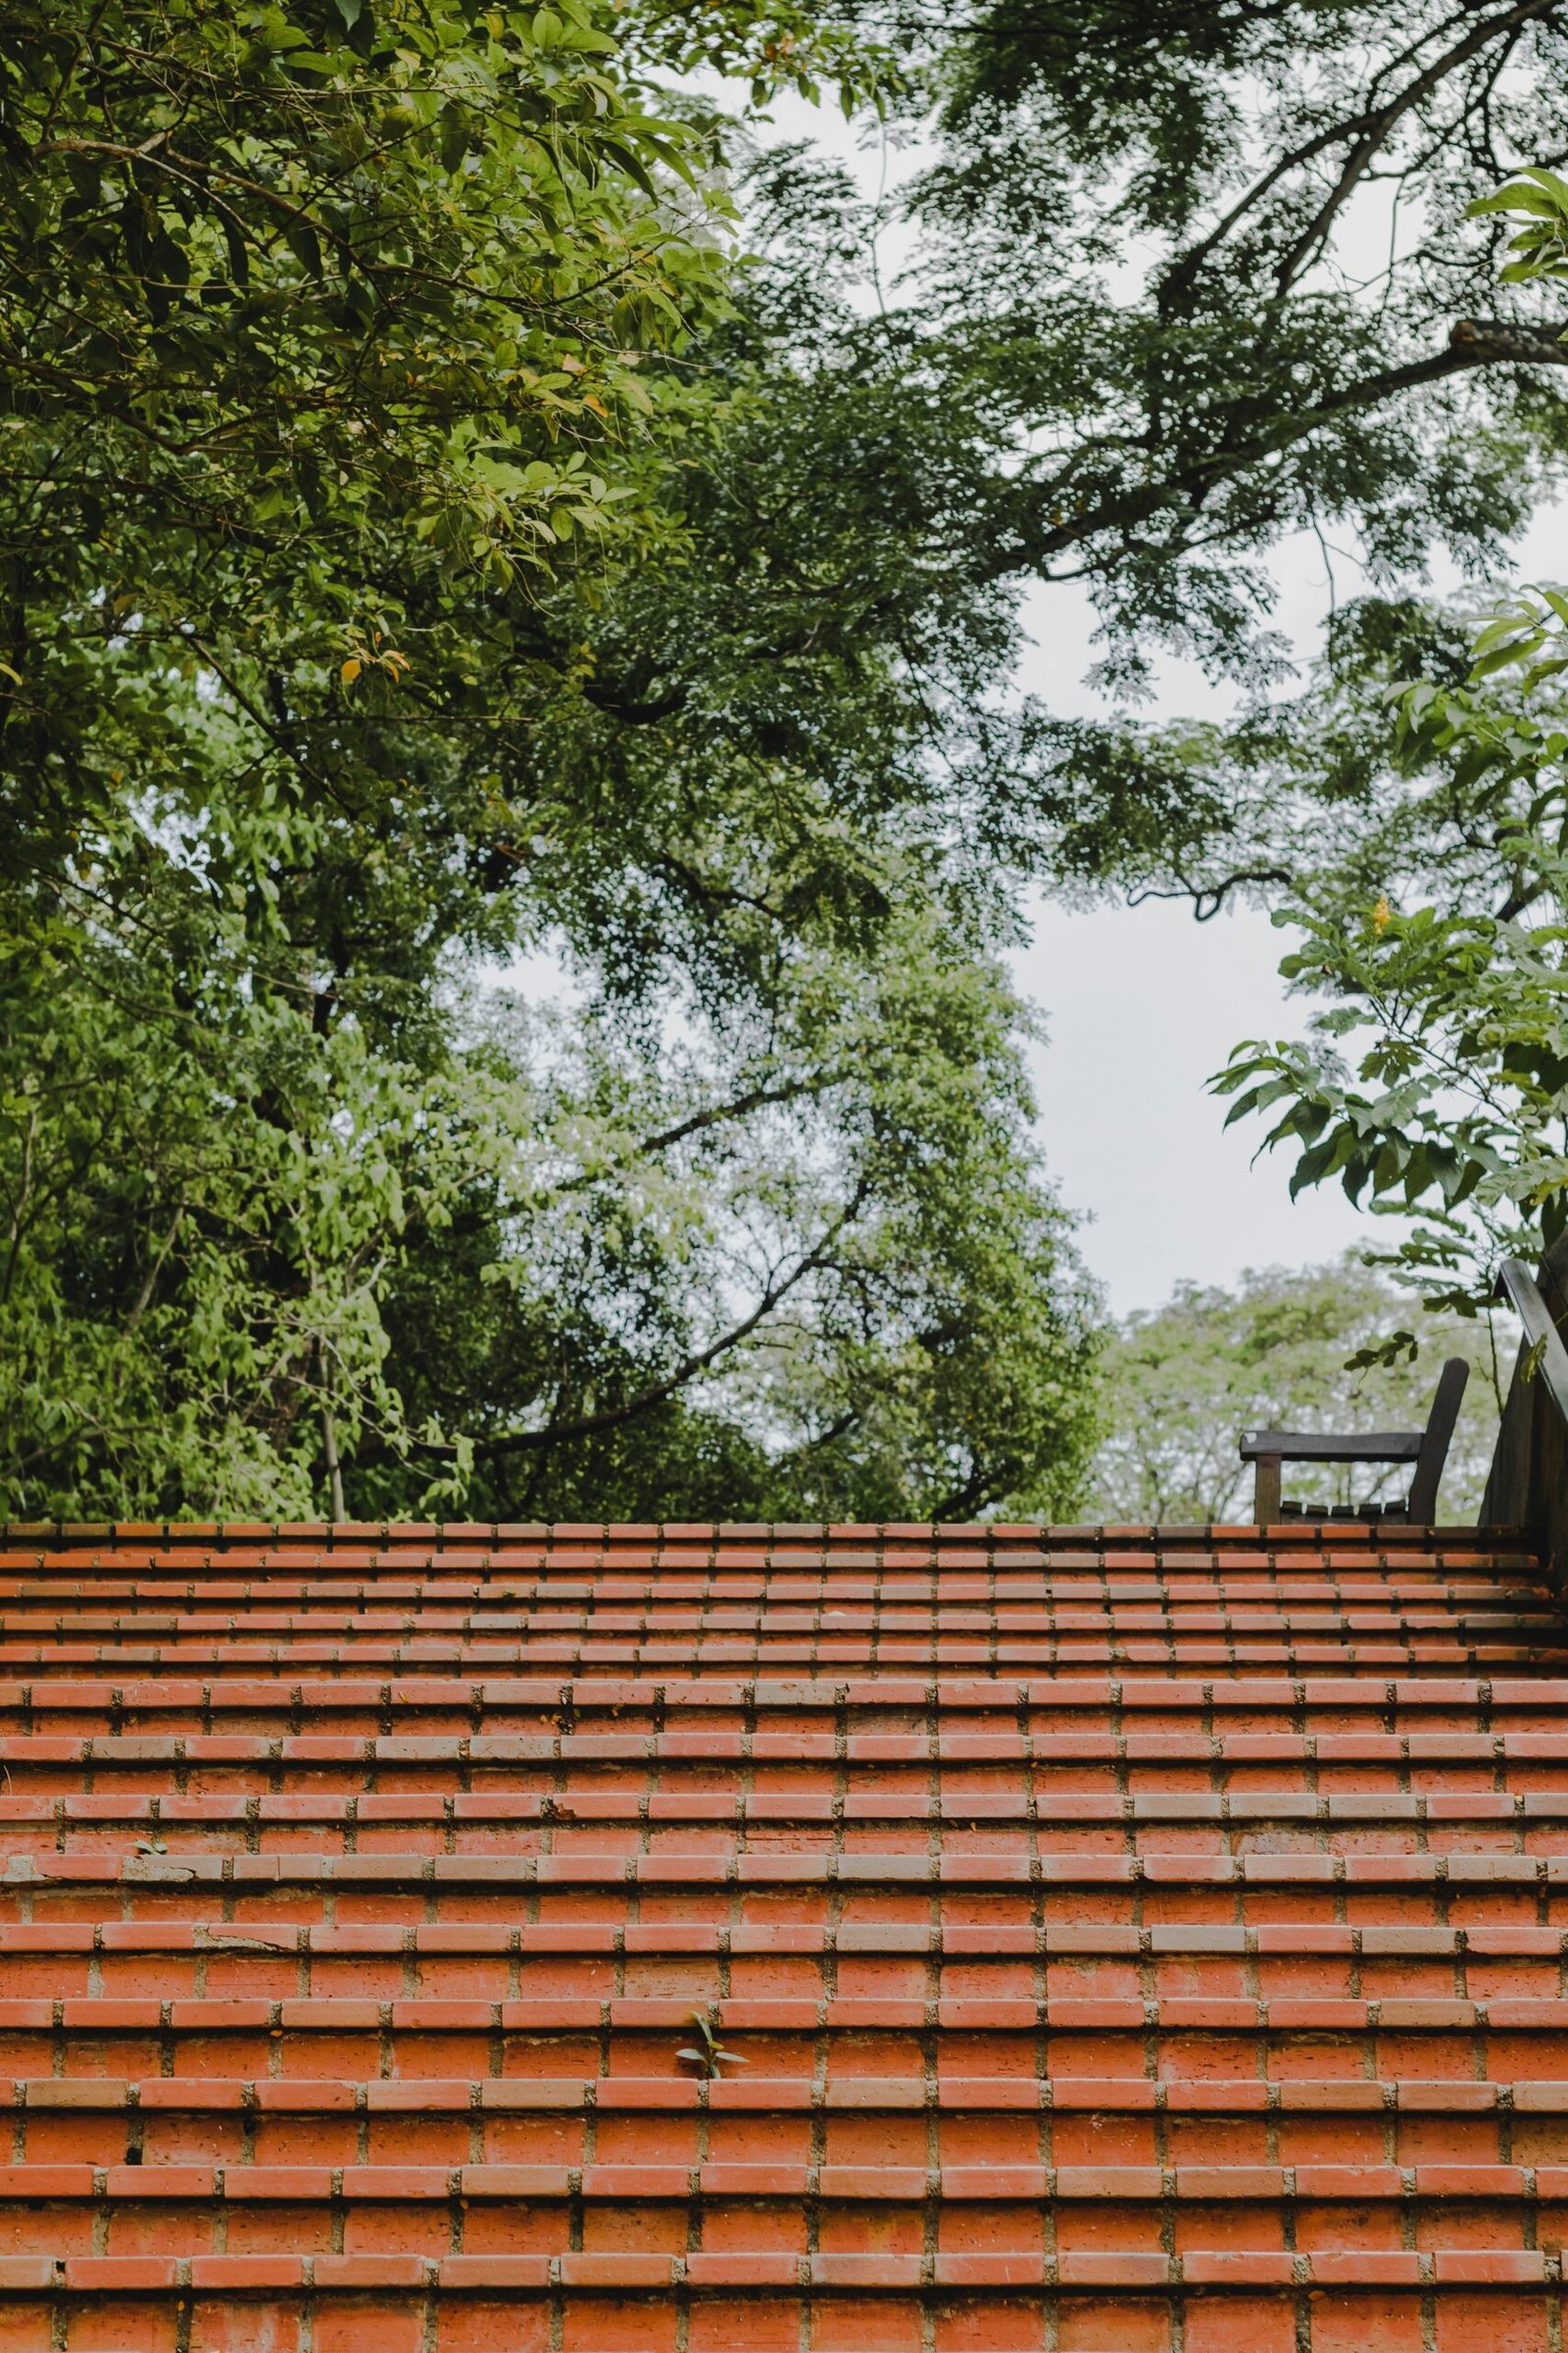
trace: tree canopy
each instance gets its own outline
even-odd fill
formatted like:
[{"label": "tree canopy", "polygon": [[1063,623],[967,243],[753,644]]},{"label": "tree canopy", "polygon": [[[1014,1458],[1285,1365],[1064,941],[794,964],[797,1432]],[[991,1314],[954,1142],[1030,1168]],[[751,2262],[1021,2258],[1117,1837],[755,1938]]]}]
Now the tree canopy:
[{"label": "tree canopy", "polygon": [[[1316,711],[1271,713],[1275,771],[1254,794],[1253,823],[1295,836],[1279,919],[1303,934],[1281,970],[1327,1001],[1306,1041],[1242,1046],[1215,1086],[1235,1099],[1230,1117],[1269,1113],[1268,1143],[1298,1146],[1292,1192],[1338,1177],[1350,1198],[1401,1220],[1389,1262],[1467,1313],[1489,1303],[1504,1257],[1535,1257],[1568,1228],[1568,1028],[1563,1016],[1568,937],[1568,723],[1561,684],[1568,667],[1568,597],[1552,587],[1512,596],[1480,626],[1460,615],[1372,605],[1350,614]],[[1568,182],[1539,166],[1471,209],[1521,218],[1504,279],[1525,284],[1568,271]],[[1313,806],[1331,820],[1308,853],[1305,835]]]},{"label": "tree canopy", "polygon": [[[725,674],[736,613],[704,549],[753,527],[726,443],[742,395],[709,385],[698,338],[720,334],[729,219],[703,109],[652,113],[654,63],[709,52],[768,81],[815,70],[778,12],[414,10],[305,3],[292,11],[146,6],[14,24],[8,410],[7,887],[4,1422],[12,1512],[408,1510],[428,1493],[491,1510],[971,1510],[1010,1494],[1066,1502],[1088,1439],[1089,1296],[1035,1162],[994,891],[963,910],[888,780],[913,764],[915,692],[877,646],[862,656],[859,705],[813,708],[812,678]],[[577,998],[553,1017],[516,1001],[507,964],[542,941],[571,969]],[[700,675],[696,702],[639,677],[668,645]],[[853,744],[877,739],[879,771],[850,778]]]},{"label": "tree canopy", "polygon": [[[69,0],[0,18],[0,1219],[6,1230],[0,1397],[11,1514],[408,1511],[918,1515],[1072,1508],[1093,1443],[1099,1308],[1039,1158],[1005,956],[1022,879],[1191,892],[1204,907],[1280,860],[1280,828],[1312,754],[1276,712],[1214,737],[1064,721],[1012,690],[1029,592],[1086,580],[1103,617],[1105,681],[1136,694],[1150,648],[1173,643],[1260,694],[1277,676],[1262,563],[1283,531],[1351,527],[1391,581],[1443,542],[1471,567],[1493,563],[1561,447],[1560,350],[1532,287],[1495,294],[1489,221],[1456,221],[1505,159],[1559,148],[1568,3],[1387,14],[1362,7],[890,6],[573,0],[537,10],[466,0]],[[907,198],[918,259],[877,297],[874,208],[843,174],[721,111],[733,87],[839,92],[933,143]],[[1390,182],[1420,232],[1368,273],[1346,226]],[[1343,725],[1376,694],[1345,673]]]},{"label": "tree canopy", "polygon": [[[914,420],[925,456],[894,478],[917,479],[924,506],[912,533],[977,584],[1019,587],[1082,583],[1102,616],[1103,680],[1136,696],[1161,644],[1254,692],[1277,683],[1287,649],[1271,625],[1268,554],[1285,533],[1349,539],[1379,589],[1407,585],[1441,547],[1474,577],[1494,573],[1564,447],[1564,348],[1539,286],[1498,287],[1493,263],[1501,225],[1464,215],[1519,164],[1562,155],[1568,11],[1556,0],[1472,8],[1431,0],[1397,11],[1363,4],[1126,7],[1123,0],[997,0],[958,11],[864,0],[860,20],[903,43],[915,106],[930,106],[936,156],[906,199],[919,232],[918,257],[888,313],[841,329],[855,357],[836,370],[832,399],[869,436],[890,411]],[[975,725],[977,785],[998,849],[1069,887],[1143,887],[1192,897],[1200,909],[1259,877],[1246,844],[1229,859],[1226,798],[1124,724],[1063,721],[1045,702],[1023,702]]]},{"label": "tree canopy", "polygon": [[[930,240],[919,273],[933,364],[962,369],[976,408],[999,432],[1029,435],[1024,461],[976,486],[985,561],[1003,570],[1085,571],[1113,620],[1172,628],[1182,642],[1221,655],[1245,645],[1258,582],[1246,564],[1286,528],[1356,520],[1373,560],[1419,565],[1436,536],[1475,557],[1495,554],[1532,488],[1527,450],[1560,435],[1562,350],[1532,302],[1497,294],[1488,234],[1464,221],[1466,207],[1523,160],[1550,161],[1561,149],[1568,14],[1557,0],[1460,8],[1430,0],[1396,15],[1371,5],[1127,8],[1122,0],[1080,0],[1062,7],[998,0],[960,15],[930,11],[920,93],[936,97],[940,157],[914,187],[913,208]],[[893,21],[918,26],[918,6]]]}]

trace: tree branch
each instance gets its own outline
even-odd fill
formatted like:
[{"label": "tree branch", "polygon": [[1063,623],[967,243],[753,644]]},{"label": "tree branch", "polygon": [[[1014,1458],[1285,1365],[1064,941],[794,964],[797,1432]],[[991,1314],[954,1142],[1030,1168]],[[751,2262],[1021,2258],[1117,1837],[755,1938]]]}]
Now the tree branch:
[{"label": "tree branch", "polygon": [[[553,1422],[538,1431],[515,1432],[475,1444],[474,1460],[490,1460],[525,1451],[534,1451],[623,1425],[667,1399],[695,1376],[748,1337],[806,1276],[823,1266],[834,1242],[859,1211],[867,1189],[862,1183],[811,1251],[800,1259],[788,1274],[772,1282],[750,1313],[703,1350],[692,1353],[663,1380],[619,1404],[564,1422]],[[457,1448],[416,1441],[413,1451],[452,1460]]]},{"label": "tree branch", "polygon": [[1178,874],[1172,887],[1165,888],[1152,885],[1128,893],[1128,906],[1136,907],[1149,902],[1192,901],[1195,921],[1203,924],[1222,910],[1229,894],[1240,889],[1270,884],[1288,888],[1298,879],[1293,870],[1277,867],[1239,870],[1210,885],[1195,883]]},{"label": "tree branch", "polygon": [[840,1082],[843,1072],[828,1071],[770,1087],[759,1087],[730,1101],[699,1112],[665,1130],[642,1140],[628,1159],[668,1149],[692,1135],[744,1116],[757,1109],[778,1105],[822,1093]]},{"label": "tree branch", "polygon": [[[1237,227],[1283,178],[1341,143],[1357,139],[1355,175],[1348,183],[1352,188],[1366,162],[1403,113],[1452,71],[1486,46],[1487,42],[1553,12],[1557,0],[1518,0],[1518,4],[1478,25],[1393,99],[1322,130],[1285,154],[1250,185],[1201,241],[1174,264],[1159,292],[1159,310],[1168,317],[1177,299],[1188,291],[1205,264]],[[1306,234],[1309,239],[1343,203],[1348,189],[1345,172]],[[1281,283],[1286,285],[1289,257],[1281,269]]]},{"label": "tree branch", "polygon": [[[1277,414],[1269,429],[1192,461],[1158,482],[1035,534],[1022,527],[1016,540],[980,564],[980,577],[1000,577],[1026,570],[1040,570],[1054,555],[1116,528],[1129,529],[1169,509],[1172,490],[1182,491],[1197,506],[1223,481],[1298,443],[1338,417],[1380,406],[1397,395],[1479,368],[1499,365],[1568,367],[1568,346],[1562,325],[1463,318],[1454,324],[1444,350],[1352,380],[1308,407]],[[1044,494],[1056,502],[1060,491],[1053,484]]]},{"label": "tree branch", "polygon": [[1414,77],[1383,108],[1367,118],[1362,133],[1343,166],[1337,182],[1279,266],[1275,282],[1283,295],[1321,249],[1337,218],[1371,162],[1397,123],[1453,72],[1484,50],[1494,37],[1508,38],[1527,24],[1552,12],[1557,0],[1521,0],[1519,4],[1473,26],[1468,34]]},{"label": "tree branch", "polygon": [[163,1267],[177,1238],[187,1205],[182,1196],[167,1233],[155,1251],[136,1299],[126,1319],[122,1336],[127,1340],[133,1336],[150,1305]]}]

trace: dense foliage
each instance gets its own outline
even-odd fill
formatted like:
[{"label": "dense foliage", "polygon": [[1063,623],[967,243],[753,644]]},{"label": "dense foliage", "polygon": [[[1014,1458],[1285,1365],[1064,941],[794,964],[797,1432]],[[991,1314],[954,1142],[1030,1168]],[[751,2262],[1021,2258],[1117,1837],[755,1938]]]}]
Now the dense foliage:
[{"label": "dense foliage", "polygon": [[[1296,1271],[1274,1268],[1245,1272],[1233,1290],[1181,1283],[1164,1307],[1128,1317],[1109,1341],[1102,1365],[1107,1424],[1093,1469],[1087,1511],[1105,1523],[1244,1523],[1251,1517],[1253,1472],[1237,1450],[1242,1432],[1267,1427],[1317,1430],[1422,1428],[1442,1362],[1452,1353],[1469,1359],[1473,1372],[1442,1487],[1441,1516],[1457,1522],[1476,1516],[1497,1431],[1495,1368],[1487,1328],[1414,1311],[1410,1299],[1351,1257],[1339,1263]],[[1409,1479],[1408,1468],[1292,1466],[1286,1493],[1296,1499],[1343,1504],[1396,1496]]]},{"label": "dense foliage", "polygon": [[[1136,695],[1161,643],[1258,693],[1278,681],[1285,646],[1271,627],[1267,553],[1284,534],[1307,533],[1357,556],[1380,590],[1422,571],[1436,544],[1475,577],[1494,574],[1564,441],[1564,350],[1539,285],[1497,286],[1492,258],[1501,225],[1465,213],[1517,164],[1564,152],[1568,20],[1564,0],[1308,4],[990,0],[959,11],[861,0],[861,20],[900,33],[921,95],[935,101],[939,156],[912,189],[921,259],[893,313],[858,339],[861,417],[911,386],[927,428],[928,532],[977,580],[1042,584],[1029,609],[1048,643],[1052,584],[1080,582],[1102,615],[1103,680]],[[991,840],[1068,889],[1128,888],[1189,897],[1205,913],[1237,888],[1277,883],[1281,861],[1235,823],[1227,793],[1185,749],[1124,724],[1062,720],[1042,701],[977,719],[971,744]],[[955,418],[961,418],[963,464],[946,464]]]},{"label": "dense foliage", "polygon": [[[1405,208],[1441,221],[1493,179],[1494,149],[1555,150],[1568,0],[1460,10],[1093,4],[816,9],[736,0],[568,0],[538,10],[467,0],[69,0],[0,9],[0,1417],[10,1514],[359,1510],[899,1515],[1070,1508],[1092,1442],[1095,1305],[1035,1155],[1004,954],[1022,873],[1224,895],[1281,823],[1255,746],[1170,744],[1124,725],[1071,726],[1008,693],[1029,586],[1086,578],[1106,621],[1105,676],[1134,690],[1161,638],[1255,684],[1273,671],[1259,563],[1282,530],[1350,524],[1391,569],[1442,539],[1471,564],[1491,560],[1562,437],[1552,335],[1493,312],[1486,225],[1426,236],[1367,286],[1343,250],[1348,211],[1392,172]],[[869,299],[873,212],[841,175],[721,122],[693,89],[710,67],[754,89],[829,87],[933,128],[937,156],[910,195],[920,267]]]},{"label": "dense foliage", "polygon": [[[1535,682],[1495,685],[1478,675],[1463,684],[1406,683],[1366,717],[1373,785],[1341,813],[1342,856],[1303,860],[1277,916],[1301,934],[1281,971],[1327,1002],[1304,1040],[1241,1047],[1216,1087],[1235,1098],[1231,1117],[1269,1113],[1268,1143],[1298,1146],[1292,1190],[1337,1178],[1353,1201],[1396,1217],[1401,1230],[1390,1260],[1455,1304],[1485,1305],[1503,1256],[1536,1257],[1568,1227],[1568,921],[1567,712]],[[1481,632],[1516,649],[1557,627],[1561,597],[1521,605]],[[1348,702],[1364,702],[1364,682],[1353,680]]]},{"label": "dense foliage", "polygon": [[[952,1510],[1069,1495],[1087,1435],[1085,1296],[1030,1154],[1012,1004],[994,962],[1004,910],[986,899],[958,926],[932,849],[889,822],[886,774],[838,793],[847,746],[806,704],[810,682],[725,676],[734,609],[692,542],[749,530],[751,486],[715,466],[700,524],[664,477],[722,446],[726,404],[680,368],[719,298],[727,208],[707,177],[709,127],[649,114],[634,34],[612,12],[321,4],[245,12],[161,3],[8,20],[12,149],[5,321],[6,819],[4,1429],[11,1513],[409,1510],[427,1493],[481,1511]],[[802,76],[808,53],[774,11],[654,12],[649,51]],[[576,1002],[553,1018],[520,1004],[496,973],[540,939],[575,973]],[[910,757],[912,696],[874,647],[863,667],[887,768]],[[700,709],[636,678],[653,646],[679,648],[704,678]]]}]

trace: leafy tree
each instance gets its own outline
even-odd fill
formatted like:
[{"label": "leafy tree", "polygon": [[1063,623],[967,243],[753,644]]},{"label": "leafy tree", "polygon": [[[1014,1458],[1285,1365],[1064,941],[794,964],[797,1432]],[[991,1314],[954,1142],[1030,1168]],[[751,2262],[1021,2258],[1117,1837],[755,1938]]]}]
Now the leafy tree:
[{"label": "leafy tree", "polygon": [[[429,1486],[488,1509],[695,1509],[698,1495],[785,1510],[1065,1507],[1087,1439],[1091,1303],[1026,1141],[1010,1002],[995,974],[1020,871],[1093,879],[1209,851],[1225,805],[1196,760],[1167,769],[1126,728],[1071,728],[1007,695],[1025,583],[1087,575],[1106,619],[1109,675],[1136,688],[1143,641],[1163,636],[1247,678],[1270,670],[1256,564],[1279,530],[1349,517],[1389,567],[1440,537],[1478,562],[1525,510],[1560,431],[1551,341],[1529,318],[1487,324],[1482,233],[1431,241],[1379,290],[1358,289],[1335,240],[1348,204],[1386,168],[1414,207],[1486,172],[1489,138],[1551,152],[1565,11],[1550,1],[1398,27],[1369,9],[971,8],[927,32],[868,6],[840,12],[899,54],[906,85],[814,11],[581,0],[551,10],[318,0],[239,13],[176,0],[9,16],[0,251],[5,621],[4,1189],[13,1291],[3,1374],[18,1509],[167,1510],[235,1508],[413,1508]],[[748,266],[712,167],[746,141],[657,76],[709,60],[727,71],[940,105],[941,160],[916,192],[922,273],[867,311],[868,208],[796,156],[764,158],[744,187]],[[570,972],[575,1003],[556,1024],[504,1009],[487,972],[544,947]]]},{"label": "leafy tree", "polygon": [[[480,1177],[455,1213],[462,1252],[439,1250],[389,1286],[387,1326],[407,1401],[469,1432],[476,1468],[468,1495],[506,1516],[551,1508],[595,1517],[618,1500],[735,1517],[972,1517],[1007,1506],[1057,1514],[1074,1502],[1094,1426],[1090,1379],[1097,1301],[1070,1255],[1067,1221],[1043,1185],[1023,1128],[1030,1105],[1013,1043],[1022,1011],[997,972],[927,912],[896,916],[877,955],[850,959],[820,949],[764,1015],[726,1014],[721,1035],[651,1038],[639,1053],[597,1017],[571,1026],[540,1089],[535,1166]],[[542,1401],[519,1431],[517,1399]]]},{"label": "leafy tree", "polygon": [[427,1491],[491,1517],[649,1512],[964,1514],[1014,1497],[1069,1506],[1092,1430],[1087,1379],[1093,1303],[1027,1147],[1013,1001],[995,973],[928,910],[900,920],[877,957],[846,958],[821,943],[768,1006],[641,1035],[592,1009],[550,1023],[494,992],[347,987],[342,1016],[317,1027],[308,995],[256,986],[267,970],[240,911],[201,928],[199,904],[172,910],[164,946],[190,920],[189,962],[166,968],[107,924],[9,1005],[1,1414],[13,1515],[313,1514],[336,1488],[361,1514],[408,1512]]},{"label": "leafy tree", "polygon": [[[12,1513],[409,1510],[426,1496],[490,1510],[972,1510],[1016,1495],[1067,1502],[1088,1438],[1089,1298],[1028,1147],[1013,1005],[994,967],[1006,910],[989,895],[959,908],[936,845],[901,823],[916,696],[872,648],[858,735],[811,708],[814,680],[725,676],[729,595],[698,559],[702,497],[682,498],[689,452],[722,481],[732,399],[666,365],[719,298],[722,216],[699,171],[709,130],[648,114],[636,49],[805,76],[781,12],[408,10],[302,4],[250,18],[172,5],[18,23],[14,123],[51,197],[30,216],[12,185],[12,719],[0,752],[11,815],[10,981],[0,1002],[6,1319],[0,1392]],[[555,1024],[505,1002],[486,970],[543,937],[573,962],[580,1002]],[[708,666],[695,710],[628,674],[691,635]],[[751,529],[745,489],[709,490],[709,543]],[[833,789],[874,727],[887,740],[858,805]]]},{"label": "leafy tree", "polygon": [[427,720],[480,695],[510,587],[526,604],[581,565],[581,538],[635,546],[654,526],[646,479],[651,419],[684,405],[664,363],[721,304],[732,210],[714,176],[714,123],[652,111],[650,57],[717,65],[809,87],[818,53],[848,76],[850,48],[791,6],[733,0],[618,10],[607,0],[529,9],[471,0],[22,0],[0,23],[0,850],[11,872],[55,871],[90,826],[124,827],[161,792],[192,798],[189,731],[171,721],[171,680],[196,675],[232,719],[260,825],[283,797],[313,809],[389,795],[386,724],[412,675]]},{"label": "leafy tree", "polygon": [[[359,712],[408,668],[396,639],[416,583],[424,598],[420,659],[462,662],[466,638],[444,608],[450,578],[546,574],[576,528],[602,524],[628,488],[612,449],[617,415],[641,396],[620,347],[666,339],[714,287],[717,253],[700,203],[676,201],[700,157],[691,134],[652,119],[629,86],[603,8],[479,10],[456,0],[300,0],[297,6],[218,7],[202,0],[13,8],[0,30],[0,399],[7,462],[0,511],[0,751],[12,869],[60,860],[87,824],[124,822],[127,801],[179,786],[182,738],[165,719],[169,676],[200,668],[318,802],[337,789]],[[308,712],[331,714],[332,757],[302,739]]]},{"label": "leafy tree", "polygon": [[1432,798],[1451,783],[1446,814],[1464,833],[1467,851],[1446,883],[1437,869],[1442,837],[1423,846],[1421,883],[1439,890],[1436,903],[1399,907],[1400,874],[1391,866],[1375,896],[1365,890],[1366,846],[1345,864],[1305,872],[1279,914],[1304,937],[1280,967],[1288,978],[1330,999],[1305,1042],[1242,1047],[1216,1086],[1236,1098],[1231,1118],[1259,1110],[1275,1117],[1267,1143],[1300,1145],[1292,1191],[1339,1177],[1350,1199],[1416,1224],[1401,1235],[1391,1259],[1457,1303],[1487,1301],[1503,1255],[1536,1256],[1568,1226],[1568,1025],[1564,1025],[1568,809],[1561,773],[1568,734],[1561,712],[1509,709],[1517,698],[1425,684],[1403,691],[1392,764],[1406,771],[1436,770]]},{"label": "leafy tree", "polygon": [[[1423,1426],[1441,1360],[1456,1352],[1472,1359],[1473,1373],[1442,1489],[1444,1516],[1461,1522],[1478,1510],[1495,1439],[1494,1366],[1474,1326],[1416,1312],[1413,1323],[1410,1301],[1350,1254],[1338,1263],[1297,1271],[1274,1268],[1245,1272],[1234,1290],[1181,1283],[1163,1308],[1128,1316],[1108,1345],[1102,1365],[1107,1427],[1094,1464],[1088,1509],[1104,1522],[1227,1523],[1250,1518],[1252,1472],[1237,1452],[1242,1431],[1269,1426],[1331,1430]],[[1351,1504],[1396,1494],[1409,1472],[1366,1466],[1300,1466],[1291,1493],[1307,1499]]]}]

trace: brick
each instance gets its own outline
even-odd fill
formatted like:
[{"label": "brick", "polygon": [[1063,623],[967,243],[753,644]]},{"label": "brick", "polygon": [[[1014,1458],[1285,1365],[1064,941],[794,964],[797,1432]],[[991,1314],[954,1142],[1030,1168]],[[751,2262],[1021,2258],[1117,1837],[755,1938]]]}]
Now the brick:
[{"label": "brick", "polygon": [[1183,2353],[1296,2353],[1295,2301],[1283,2296],[1227,2295],[1193,2299],[1187,2304]]},{"label": "brick", "polygon": [[450,2255],[443,2258],[440,2268],[440,2283],[443,2291],[478,2294],[487,2291],[542,2292],[549,2286],[550,2259],[544,2256],[497,2256]]},{"label": "brick", "polygon": [[1056,2273],[1061,2285],[1068,2288],[1102,2287],[1141,2289],[1167,2287],[1176,2279],[1169,2258],[1155,2252],[1100,2252],[1072,2250],[1057,2257]]},{"label": "brick", "polygon": [[392,2290],[423,2287],[425,2280],[425,2265],[421,2257],[388,2254],[372,2256],[317,2255],[314,2260],[314,2280],[318,2288],[339,2293],[357,2290]]},{"label": "brick", "polygon": [[667,2291],[672,2279],[671,2259],[666,2255],[617,2251],[613,2253],[576,2252],[563,2254],[559,2259],[560,2276],[565,2287],[624,2289],[643,2288]]},{"label": "brick", "polygon": [[302,2286],[305,2269],[301,2258],[290,2255],[198,2255],[191,2260],[190,2280],[193,2289],[231,2294],[270,2288],[292,2289]]},{"label": "brick", "polygon": [[[1420,2353],[1424,2342],[1420,2293],[1413,2291],[1402,2294],[1376,2293],[1376,2284],[1385,2276],[1376,2257],[1368,2256],[1358,2275],[1354,2258],[1346,2258],[1347,2269],[1336,2284],[1352,2292],[1315,2300],[1311,2309],[1312,2353],[1364,2353],[1367,2347],[1376,2346],[1379,2353]],[[1319,2266],[1314,2262],[1314,2279]]]},{"label": "brick", "polygon": [[118,2302],[107,2296],[75,2306],[68,2316],[70,2353],[122,2353],[125,2347],[134,2347],[137,2353],[173,2353],[178,2340],[177,2314],[171,2304],[150,2305],[146,2302]]},{"label": "brick", "polygon": [[466,2298],[443,2302],[437,2313],[437,2353],[545,2353],[550,2343],[550,2315],[543,2303],[529,2308],[514,2299],[496,2302]]},{"label": "brick", "polygon": [[54,2342],[52,2314],[49,2305],[40,2303],[0,2302],[0,2353],[50,2353]]},{"label": "brick", "polygon": [[1498,2293],[1471,2294],[1451,2291],[1435,2297],[1438,2353],[1468,2353],[1468,2349],[1483,2345],[1489,2353],[1544,2353],[1552,2341],[1545,2298],[1538,2292],[1519,2299]]},{"label": "brick", "polygon": [[175,2284],[176,2267],[172,2258],[107,2258],[74,2256],[67,2258],[63,2267],[68,2288],[104,2297],[119,2293],[169,2290]]},{"label": "brick", "polygon": [[380,2353],[419,2353],[423,2337],[422,2314],[416,2305],[397,2304],[384,2297],[373,2304],[330,2301],[322,2305],[316,2314],[313,2345],[317,2353],[365,2353],[365,2348],[373,2344]]}]

